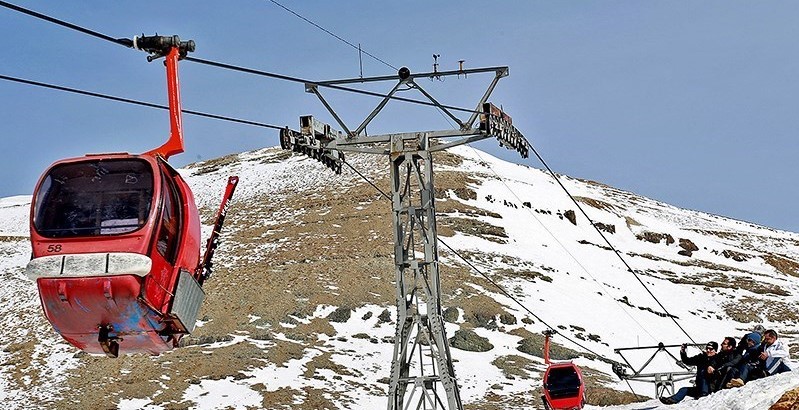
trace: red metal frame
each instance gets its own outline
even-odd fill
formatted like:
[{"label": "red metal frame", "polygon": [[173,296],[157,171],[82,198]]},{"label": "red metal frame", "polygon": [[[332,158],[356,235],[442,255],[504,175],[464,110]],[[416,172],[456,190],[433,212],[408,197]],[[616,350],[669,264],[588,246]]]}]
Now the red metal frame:
[{"label": "red metal frame", "polygon": [[179,154],[184,152],[184,147],[182,121],[182,111],[180,99],[180,93],[178,71],[179,49],[173,46],[165,57],[165,61],[167,77],[167,88],[169,104],[170,128],[170,135],[168,140],[161,146],[142,155],[162,156],[166,161],[171,155]]}]

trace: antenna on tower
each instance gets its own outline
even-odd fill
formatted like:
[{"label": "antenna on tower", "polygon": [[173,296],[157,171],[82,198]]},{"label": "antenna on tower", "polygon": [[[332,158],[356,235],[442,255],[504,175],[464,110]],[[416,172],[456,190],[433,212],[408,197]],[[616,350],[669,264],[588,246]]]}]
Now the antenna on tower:
[{"label": "antenna on tower", "polygon": [[432,81],[432,79],[436,79],[440,81],[443,81],[442,77],[438,74],[438,68],[439,66],[438,59],[440,56],[440,54],[433,54],[434,63],[433,64],[433,73],[430,77]]}]

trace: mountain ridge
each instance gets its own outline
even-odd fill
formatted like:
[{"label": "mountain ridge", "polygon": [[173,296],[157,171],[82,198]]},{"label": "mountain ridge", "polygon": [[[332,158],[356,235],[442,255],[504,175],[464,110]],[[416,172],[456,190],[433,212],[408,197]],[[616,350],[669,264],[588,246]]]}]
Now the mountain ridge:
[{"label": "mountain ridge", "polygon": [[[83,355],[61,342],[41,315],[33,284],[21,274],[29,254],[26,197],[0,199],[0,266],[10,286],[0,292],[3,312],[0,360],[0,399],[21,405],[23,401],[53,408],[82,408],[88,403],[156,408],[365,408],[384,407],[395,319],[390,205],[378,192],[350,171],[337,176],[315,161],[273,147],[192,164],[181,170],[194,190],[204,224],[209,225],[228,174],[238,174],[241,181],[229,213],[214,273],[206,286],[207,297],[195,334],[185,340],[185,347],[158,357],[130,356],[114,360]],[[448,244],[560,331],[614,360],[612,348],[686,339],[629,273],[553,180],[540,170],[500,160],[464,146],[435,157],[438,234]],[[799,234],[671,206],[602,184],[563,176],[561,180],[644,280],[697,341],[739,335],[756,324],[776,327],[791,344],[795,359],[798,316],[794,309],[799,293]],[[445,247],[439,247],[444,307],[455,309],[445,327],[449,338],[462,329],[489,340],[493,348],[484,353],[453,349],[456,373],[467,409],[493,409],[541,406],[537,393],[543,361],[523,346],[534,345],[543,326]],[[569,346],[576,362],[590,370],[594,391],[605,390],[603,396],[588,397],[591,404],[622,402],[633,399],[604,362],[589,358],[575,346]],[[373,157],[354,155],[348,161],[368,178],[387,192],[387,163]],[[651,386],[637,385],[636,392],[650,394]],[[217,397],[215,404],[202,403],[211,396]],[[218,399],[219,389],[232,393]]]}]

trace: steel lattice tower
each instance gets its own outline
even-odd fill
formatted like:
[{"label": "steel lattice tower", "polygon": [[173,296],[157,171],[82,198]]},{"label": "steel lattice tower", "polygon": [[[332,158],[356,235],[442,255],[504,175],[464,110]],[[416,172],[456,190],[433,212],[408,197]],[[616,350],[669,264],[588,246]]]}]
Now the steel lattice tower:
[{"label": "steel lattice tower", "polygon": [[[306,154],[322,162],[340,174],[346,151],[384,155],[390,159],[391,192],[396,289],[397,319],[389,391],[388,410],[435,409],[463,410],[442,316],[441,291],[437,245],[434,179],[432,153],[452,147],[491,137],[497,138],[502,146],[517,150],[523,157],[527,157],[529,144],[512,125],[510,117],[486,101],[499,80],[508,75],[508,67],[487,68],[415,74],[403,67],[396,76],[349,79],[305,84],[307,91],[315,94],[345,132],[339,132],[310,116],[300,117],[300,132],[285,128],[281,132],[281,147]],[[430,101],[430,105],[442,111],[459,125],[460,129],[366,136],[362,134],[366,127],[393,97],[401,86],[417,90]],[[494,72],[494,78],[468,120],[462,121],[415,82],[414,78],[437,78],[481,73]],[[355,130],[351,131],[320,93],[319,87],[338,87],[342,84],[360,83],[397,80],[393,88]],[[474,126],[479,117],[479,126]]]}]

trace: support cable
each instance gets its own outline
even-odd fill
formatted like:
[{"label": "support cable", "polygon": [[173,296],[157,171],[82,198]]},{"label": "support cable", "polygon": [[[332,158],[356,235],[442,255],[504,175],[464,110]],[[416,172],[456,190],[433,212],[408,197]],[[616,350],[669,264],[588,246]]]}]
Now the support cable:
[{"label": "support cable", "polygon": [[[605,286],[596,279],[591,273],[569,250],[535,215],[529,208],[528,212],[536,221],[569,256],[591,279],[607,292],[610,293]],[[613,299],[617,306],[653,340],[653,341],[658,342],[657,338],[653,335],[625,309],[620,304],[617,300]],[[504,178],[497,173],[491,166],[488,167],[491,171],[499,180],[511,194],[515,197],[518,202],[523,202],[507,184]],[[470,146],[477,156],[484,162],[485,162],[479,154],[477,150]]]},{"label": "support cable", "polygon": [[[482,271],[479,268],[439,237],[438,241],[467,264],[472,269],[496,287],[503,294],[509,298],[527,312],[538,320],[548,328],[556,332],[560,333],[557,329],[550,325],[529,309],[499,284]],[[385,198],[389,200],[392,198],[389,195],[375,184],[367,177],[355,168],[348,162],[345,161],[344,164],[379,192]],[[575,345],[594,355],[605,359],[611,362],[616,362],[595,352],[565,335],[560,335],[565,339],[571,342]]]},{"label": "support cable", "polygon": [[627,262],[625,258],[621,254],[612,244],[587,214],[583,208],[571,194],[561,181],[557,174],[553,171],[535,148],[529,143],[530,149],[553,177],[558,184],[564,191],[575,205],[594,228],[604,241],[613,251],[627,269],[637,280],[644,288],[647,292],[656,302],[664,312],[674,323],[689,339],[692,343],[696,343],[687,331],[680,325],[675,316],[670,313]]},{"label": "support cable", "polygon": [[375,56],[358,46],[337,35],[325,28],[292,10],[280,3],[275,0],[270,0],[271,2],[280,7],[299,18],[337,39],[348,45],[353,48],[365,54],[379,62],[395,70],[396,71],[400,69]]},{"label": "support cable", "polygon": [[[437,107],[438,106],[456,111],[471,113],[482,113],[471,109],[445,105],[438,105],[432,102],[394,96],[331,84],[318,84],[313,81],[285,75],[202,59],[186,56],[184,60],[215,67],[288,81],[317,86],[382,98],[387,98],[399,101],[421,105]],[[130,39],[117,39],[107,35],[61,20],[0,0],[0,6],[34,17],[107,41],[130,48],[134,45]]]},{"label": "support cable", "polygon": [[[3,80],[52,89],[82,95],[114,101],[153,108],[169,110],[169,106],[104,94],[67,87],[24,79],[0,74],[0,80]],[[209,118],[231,122],[254,126],[279,130],[285,128],[279,126],[258,122],[197,111],[183,109],[182,112],[186,114]]]}]

